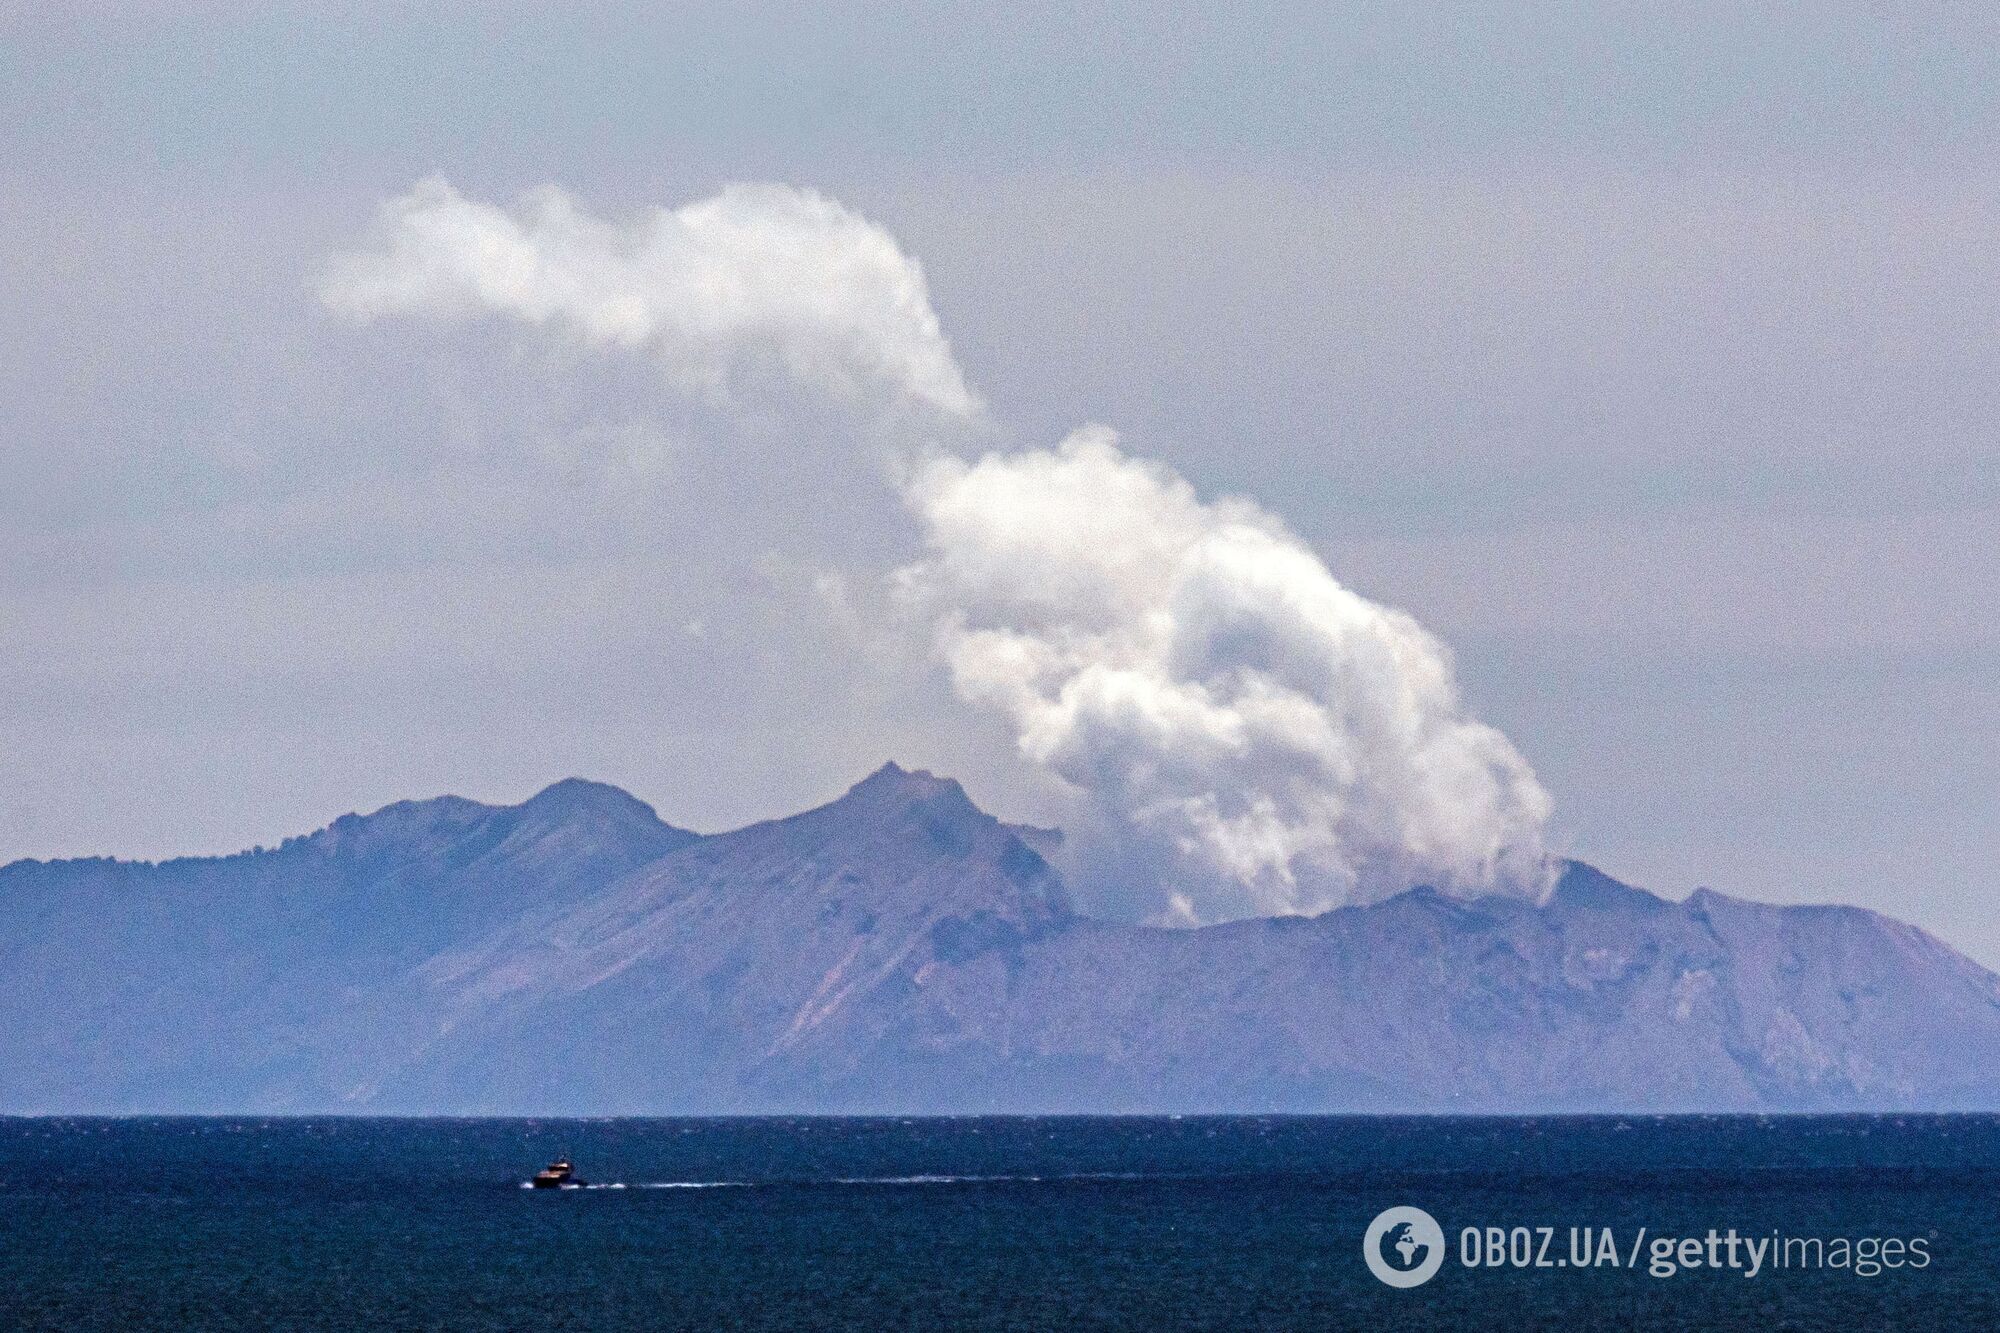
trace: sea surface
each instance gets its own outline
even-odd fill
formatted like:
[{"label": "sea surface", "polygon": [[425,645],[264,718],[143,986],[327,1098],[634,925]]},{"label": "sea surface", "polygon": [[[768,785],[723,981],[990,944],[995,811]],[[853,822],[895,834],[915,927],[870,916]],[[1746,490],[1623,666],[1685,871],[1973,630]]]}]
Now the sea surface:
[{"label": "sea surface", "polygon": [[[1773,1329],[2000,1328],[2000,1117],[664,1119],[660,1120],[0,1119],[0,1329],[1089,1329],[1720,1328]],[[1390,1206],[1418,1206],[1438,1220],[1447,1254],[1434,1278],[1410,1290],[1383,1285],[1362,1258],[1369,1222]],[[1740,1236],[1812,1239],[1850,1262],[1783,1268],[1682,1267],[1682,1241],[1734,1228]],[[569,1155],[592,1188],[532,1192],[522,1182],[554,1156]],[[1653,1275],[1649,1246],[1672,1242],[1673,1274]],[[1870,1239],[1895,1265],[1853,1262]]]}]

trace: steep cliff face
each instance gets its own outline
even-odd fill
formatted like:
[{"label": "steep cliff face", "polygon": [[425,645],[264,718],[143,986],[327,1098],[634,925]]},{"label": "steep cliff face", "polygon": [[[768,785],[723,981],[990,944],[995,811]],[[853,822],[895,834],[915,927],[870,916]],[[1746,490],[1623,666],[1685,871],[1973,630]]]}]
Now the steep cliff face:
[{"label": "steep cliff face", "polygon": [[1771,908],[1706,892],[1673,904],[1572,862],[1547,903],[1452,899],[1422,887],[1370,906],[1192,930],[1151,929],[1078,917],[1048,861],[1057,839],[985,816],[953,781],[888,766],[819,810],[706,838],[672,828],[618,790],[571,780],[513,808],[442,798],[347,818],[274,851],[150,866],[107,862],[19,863],[0,871],[1,1110],[327,1110],[405,1112],[1672,1110],[2000,1107],[2000,981],[1917,929],[1855,908]]}]

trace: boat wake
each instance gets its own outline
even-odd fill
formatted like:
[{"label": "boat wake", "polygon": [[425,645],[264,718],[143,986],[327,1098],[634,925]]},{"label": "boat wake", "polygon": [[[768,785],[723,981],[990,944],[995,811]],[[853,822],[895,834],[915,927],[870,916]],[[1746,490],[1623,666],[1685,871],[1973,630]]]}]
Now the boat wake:
[{"label": "boat wake", "polygon": [[997,1183],[1034,1183],[1080,1181],[1112,1181],[1157,1179],[1166,1178],[1141,1173],[1087,1172],[1045,1175],[1033,1174],[923,1174],[892,1176],[833,1178],[823,1183],[846,1185],[941,1185]]},{"label": "boat wake", "polygon": [[[825,1186],[909,1186],[1008,1183],[1049,1183],[1073,1181],[1134,1181],[1178,1178],[1170,1175],[1129,1172],[1089,1172],[1045,1175],[1023,1174],[916,1174],[910,1175],[757,1180],[696,1180],[629,1182],[566,1183],[556,1187],[565,1190],[644,1190],[754,1188],[807,1188]],[[534,1189],[532,1182],[522,1182],[520,1189]]]},{"label": "boat wake", "polygon": [[[553,1187],[562,1190],[578,1190],[583,1191],[616,1190],[742,1188],[752,1187],[758,1183],[749,1181],[662,1181],[658,1182],[622,1182],[568,1183]],[[536,1189],[532,1182],[521,1182],[520,1189]]]}]

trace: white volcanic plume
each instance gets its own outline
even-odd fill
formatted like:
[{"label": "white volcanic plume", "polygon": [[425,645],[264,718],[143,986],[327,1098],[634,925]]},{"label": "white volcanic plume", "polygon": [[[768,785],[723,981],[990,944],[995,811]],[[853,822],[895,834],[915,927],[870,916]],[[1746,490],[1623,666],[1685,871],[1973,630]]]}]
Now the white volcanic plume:
[{"label": "white volcanic plume", "polygon": [[625,227],[603,222],[580,210],[564,192],[548,186],[527,197],[517,214],[465,198],[442,179],[430,178],[382,207],[373,248],[337,257],[321,279],[320,298],[336,312],[362,319],[405,312],[450,317],[489,312],[564,330],[594,345],[649,349],[682,382],[718,388],[735,363],[760,354],[775,355],[791,374],[844,397],[877,386],[951,414],[970,415],[979,409],[939,328],[921,269],[885,231],[817,193],[780,185],[740,184],[675,210],[654,209]]},{"label": "white volcanic plume", "polygon": [[[958,697],[1007,719],[1023,756],[1077,793],[1084,810],[1071,832],[1086,890],[1130,914],[1186,922],[1313,911],[1427,882],[1450,893],[1541,893],[1548,879],[1541,837],[1551,802],[1506,737],[1466,715],[1444,647],[1412,619],[1351,592],[1277,519],[1245,500],[1202,501],[1170,468],[1123,454],[1110,430],[1090,427],[1053,449],[992,453],[972,462],[931,451],[904,451],[896,482],[923,529],[927,554],[897,575],[906,602],[926,614]],[[941,333],[919,268],[886,232],[822,196],[781,186],[742,186],[621,229],[590,219],[553,188],[536,194],[518,216],[463,198],[435,179],[385,206],[376,249],[339,258],[321,286],[326,304],[347,315],[495,313],[564,329],[594,344],[650,350],[681,384],[713,388],[739,360],[771,353],[798,380],[848,396],[870,388],[962,422],[982,412]]]},{"label": "white volcanic plume", "polygon": [[961,697],[1001,711],[1014,724],[1022,754],[1088,794],[1102,821],[1086,834],[1085,856],[1128,904],[1186,920],[1313,911],[1427,882],[1451,892],[1540,891],[1545,878],[1540,834],[1551,804],[1526,763],[1504,736],[1464,714],[1445,648],[1411,618],[1352,593],[1279,521],[1245,500],[1205,503],[1169,468],[1122,454],[1109,430],[1087,428],[1055,450],[928,462],[908,489],[932,552],[903,576],[915,596],[939,611],[941,647]]}]

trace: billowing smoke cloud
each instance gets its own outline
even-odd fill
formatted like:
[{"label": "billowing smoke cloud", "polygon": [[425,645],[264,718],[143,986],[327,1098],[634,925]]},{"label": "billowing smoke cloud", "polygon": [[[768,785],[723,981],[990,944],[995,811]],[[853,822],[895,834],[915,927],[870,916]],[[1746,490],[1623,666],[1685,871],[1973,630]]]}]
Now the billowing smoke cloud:
[{"label": "billowing smoke cloud", "polygon": [[[926,555],[897,573],[898,592],[932,627],[957,696],[1007,719],[1023,756],[1078,796],[1073,865],[1098,900],[1132,915],[1182,923],[1318,910],[1427,883],[1456,894],[1542,892],[1548,877],[1541,836],[1551,802],[1507,738],[1465,714],[1445,648],[1408,616],[1350,592],[1283,523],[1246,500],[1203,501],[1169,468],[1122,453],[1111,431],[1090,427],[1052,449],[989,454],[975,461],[908,449],[892,471],[925,536]],[[430,180],[384,208],[376,249],[337,260],[321,290],[331,308],[350,315],[495,313],[568,330],[594,344],[650,350],[684,384],[715,384],[737,361],[772,349],[797,379],[846,395],[871,387],[963,420],[981,412],[940,331],[920,270],[887,233],[823,197],[781,186],[741,186],[621,230],[587,218],[557,190],[540,191],[517,218]]]},{"label": "billowing smoke cloud", "polygon": [[1184,920],[1311,911],[1428,882],[1452,892],[1540,891],[1545,873],[1540,834],[1550,802],[1524,760],[1501,733],[1464,715],[1445,648],[1409,617],[1352,593],[1279,521],[1245,500],[1204,503],[1168,468],[1122,454],[1109,430],[1089,428],[1050,451],[931,461],[917,473],[908,498],[924,523],[931,554],[903,574],[913,596],[940,611],[940,644],[960,696],[1000,711],[1013,723],[1023,755],[1090,795],[1104,823],[1093,831],[1098,872],[1116,880],[1143,866],[1148,882],[1124,885],[1130,902]]},{"label": "billowing smoke cloud", "polygon": [[675,210],[655,209],[622,228],[591,217],[560,190],[547,186],[528,197],[516,214],[465,198],[442,179],[430,178],[382,207],[373,248],[335,258],[320,282],[320,297],[335,312],[362,319],[409,313],[450,317],[489,312],[564,330],[594,345],[650,350],[683,383],[720,388],[737,362],[773,353],[795,377],[844,397],[877,386],[953,415],[972,415],[979,409],[939,328],[921,268],[885,231],[819,194],[779,185],[740,184]]}]

